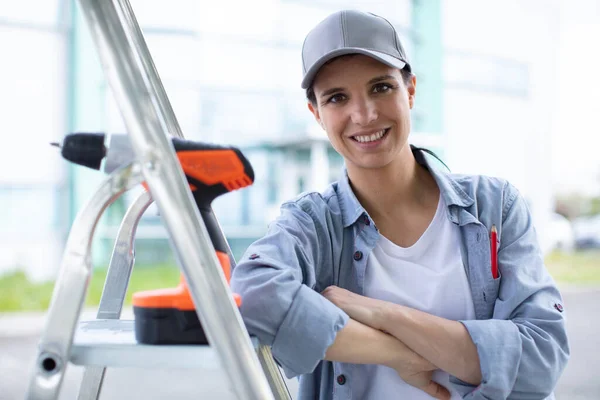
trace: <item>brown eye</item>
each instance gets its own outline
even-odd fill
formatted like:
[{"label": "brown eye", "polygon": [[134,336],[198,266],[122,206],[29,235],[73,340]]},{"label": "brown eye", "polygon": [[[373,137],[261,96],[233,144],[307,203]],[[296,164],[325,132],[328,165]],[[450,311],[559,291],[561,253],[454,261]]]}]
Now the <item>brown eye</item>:
[{"label": "brown eye", "polygon": [[387,83],[379,83],[374,86],[372,90],[375,93],[384,93],[389,91],[393,89],[393,86]]},{"label": "brown eye", "polygon": [[346,99],[345,95],[338,93],[339,94],[335,94],[327,99],[326,103],[338,103]]}]

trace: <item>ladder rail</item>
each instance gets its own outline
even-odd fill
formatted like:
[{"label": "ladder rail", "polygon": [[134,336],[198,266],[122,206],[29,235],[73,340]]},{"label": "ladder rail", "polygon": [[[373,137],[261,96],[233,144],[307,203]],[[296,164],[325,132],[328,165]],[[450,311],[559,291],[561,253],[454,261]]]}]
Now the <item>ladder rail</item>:
[{"label": "ladder rail", "polygon": [[[182,131],[163,85],[148,48],[130,3],[126,1],[122,3],[121,12],[123,16],[129,23],[131,34],[134,39],[132,42],[138,55],[145,68],[147,80],[153,89],[157,100],[157,105],[162,113],[167,130],[171,135],[182,138],[184,137]],[[261,344],[258,354],[259,359],[267,378],[273,393],[277,400],[291,400],[291,396],[280,371],[277,367],[275,362],[272,356],[270,347]],[[227,241],[225,241],[229,257],[231,261],[232,269],[235,267],[235,260]],[[223,235],[223,231],[217,219],[217,225],[221,235]]]},{"label": "ladder rail", "polygon": [[78,214],[74,222],[66,244],[60,268],[47,315],[44,329],[39,342],[37,360],[30,380],[26,398],[38,400],[53,399],[57,397],[69,359],[70,351],[78,321],[85,298],[91,273],[91,245],[96,226],[104,210],[127,190],[140,183],[143,178],[138,164],[134,164],[116,171],[105,180]]},{"label": "ladder rail", "polygon": [[[130,206],[124,216],[118,231],[106,276],[106,280],[104,285],[96,318],[101,319],[119,319],[120,317],[135,259],[134,237],[140,220],[143,214],[152,203],[150,192],[144,191],[134,201]],[[79,391],[78,400],[95,400],[99,398],[106,370],[106,367],[86,366]]]},{"label": "ladder rail", "polygon": [[[272,392],[276,400],[292,400],[292,397],[286,384],[281,371],[274,359],[272,354],[271,347],[266,345],[260,344],[257,350],[257,354],[262,368],[265,374]],[[230,259],[232,272],[236,265],[236,261],[231,249],[227,240],[225,240],[226,249]],[[222,228],[218,220],[215,220],[220,234],[224,235]]]},{"label": "ladder rail", "polygon": [[135,260],[135,253],[134,240],[136,231],[140,220],[147,209],[153,202],[150,192],[144,191],[136,199],[128,209],[124,216],[115,241],[114,247],[100,301],[97,315],[97,319],[119,319],[121,314],[131,274]]},{"label": "ladder rail", "polygon": [[292,400],[291,395],[283,378],[281,372],[272,355],[271,348],[266,345],[260,345],[257,351],[259,359],[268,381],[276,400]]},{"label": "ladder rail", "polygon": [[190,191],[169,139],[163,110],[159,107],[155,89],[149,81],[148,67],[142,60],[135,42],[143,41],[143,37],[136,37],[134,28],[137,24],[134,16],[126,13],[129,6],[127,0],[79,0],[99,52],[107,80],[112,89],[131,138],[132,146],[140,163],[150,191],[158,206],[181,263],[182,271],[187,281],[198,314],[209,340],[219,355],[224,369],[234,383],[233,388],[238,398],[252,400],[274,399],[273,395],[231,293],[204,224],[195,205]]},{"label": "ladder rail", "polygon": [[131,5],[128,0],[119,2],[120,9],[119,10],[126,24],[124,26],[132,40],[131,42],[143,66],[143,72],[148,83],[152,89],[157,102],[157,106],[160,110],[167,132],[172,135],[180,138],[184,137],[178,121],[158,73],[138,23]]},{"label": "ladder rail", "polygon": [[[152,202],[150,192],[144,191],[133,202],[125,214],[117,234],[107,274],[106,281],[101,296],[97,319],[119,319],[124,301],[130,276],[134,266],[134,237],[141,217]],[[272,357],[270,347],[261,344],[256,352],[276,400],[291,400],[291,396],[279,369]],[[95,366],[86,366],[80,389],[78,400],[98,400],[101,391],[106,368]],[[232,260],[232,267],[236,263],[228,243],[226,242],[228,254]]]},{"label": "ladder rail", "polygon": [[[292,400],[292,397],[286,384],[283,378],[282,373],[274,359],[272,354],[271,347],[266,345],[260,344],[257,350],[257,354],[262,368],[265,374],[272,392],[276,400]],[[236,267],[236,262],[228,242],[226,239],[225,241],[227,252],[231,261],[231,266],[232,270]],[[220,234],[223,235],[223,231],[217,219],[217,224]]]}]

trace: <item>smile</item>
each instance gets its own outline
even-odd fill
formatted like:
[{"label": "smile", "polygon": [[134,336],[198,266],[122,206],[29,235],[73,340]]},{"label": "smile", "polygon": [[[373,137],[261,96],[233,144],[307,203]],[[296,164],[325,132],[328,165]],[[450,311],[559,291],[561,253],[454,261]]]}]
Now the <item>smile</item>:
[{"label": "smile", "polygon": [[352,136],[352,139],[358,142],[363,143],[367,143],[376,141],[381,139],[389,132],[390,128],[386,128],[378,132],[368,135],[362,135]]}]

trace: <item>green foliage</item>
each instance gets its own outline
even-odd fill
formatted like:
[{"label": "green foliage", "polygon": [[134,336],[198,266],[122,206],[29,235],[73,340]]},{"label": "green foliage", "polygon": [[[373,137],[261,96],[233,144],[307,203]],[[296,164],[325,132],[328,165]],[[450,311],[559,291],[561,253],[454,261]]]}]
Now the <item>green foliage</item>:
[{"label": "green foliage", "polygon": [[44,310],[48,307],[54,285],[53,281],[39,284],[33,284],[29,282],[25,274],[19,271],[0,277],[0,311],[23,311]]},{"label": "green foliage", "polygon": [[[55,282],[34,283],[29,281],[24,273],[19,271],[9,274],[0,277],[0,311],[43,311],[48,308]],[[136,291],[176,286],[179,281],[179,269],[172,265],[155,265],[151,266],[136,266],[133,271],[126,296],[126,304],[131,304],[132,294]],[[95,269],[89,285],[86,301],[86,306],[98,306],[106,277],[106,269]]]},{"label": "green foliage", "polygon": [[600,197],[597,197],[590,199],[589,210],[588,215],[600,215]]},{"label": "green foliage", "polygon": [[546,265],[550,273],[557,282],[581,285],[600,285],[600,251],[581,251],[572,253],[558,252],[552,252],[546,259]]},{"label": "green foliage", "polygon": [[[53,288],[54,282],[33,283],[29,281],[23,272],[15,272],[0,277],[0,312],[13,311],[43,311],[48,308]],[[557,282],[581,285],[600,285],[600,251],[571,252],[553,252],[546,259],[546,265],[550,273]],[[175,286],[179,281],[180,272],[177,266],[166,264],[158,265],[136,266],[132,274],[126,297],[126,305],[131,304],[132,294],[138,291],[151,289],[171,287]],[[86,306],[91,307],[98,305],[106,276],[106,269],[95,269],[89,286],[86,301]]]}]

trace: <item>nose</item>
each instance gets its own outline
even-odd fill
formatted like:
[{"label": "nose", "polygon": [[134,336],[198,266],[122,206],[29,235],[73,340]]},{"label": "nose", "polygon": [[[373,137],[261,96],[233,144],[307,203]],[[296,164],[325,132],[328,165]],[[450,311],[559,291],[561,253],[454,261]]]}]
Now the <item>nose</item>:
[{"label": "nose", "polygon": [[351,118],[352,122],[359,126],[367,126],[378,118],[378,113],[377,109],[376,104],[373,100],[368,97],[361,97],[359,98],[355,97],[351,109]]}]

